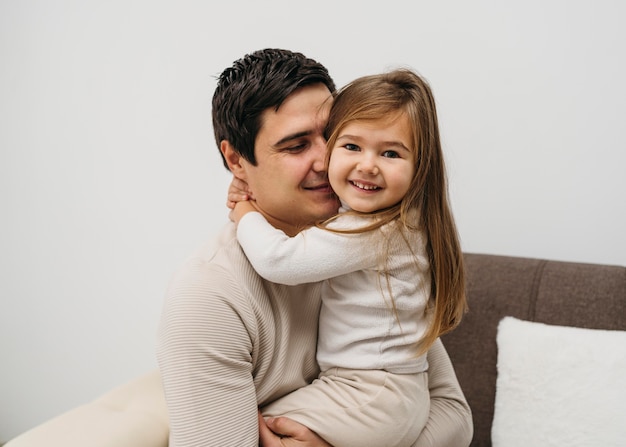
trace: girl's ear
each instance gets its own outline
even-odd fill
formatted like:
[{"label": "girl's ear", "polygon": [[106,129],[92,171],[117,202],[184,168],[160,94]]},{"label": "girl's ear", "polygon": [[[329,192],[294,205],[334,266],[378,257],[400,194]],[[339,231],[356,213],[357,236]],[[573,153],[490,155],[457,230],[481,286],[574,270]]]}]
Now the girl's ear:
[{"label": "girl's ear", "polygon": [[242,161],[244,161],[240,154],[237,153],[234,148],[230,142],[226,140],[222,140],[220,143],[220,149],[229,168],[235,177],[239,178],[245,181],[247,179],[245,170],[242,165]]}]

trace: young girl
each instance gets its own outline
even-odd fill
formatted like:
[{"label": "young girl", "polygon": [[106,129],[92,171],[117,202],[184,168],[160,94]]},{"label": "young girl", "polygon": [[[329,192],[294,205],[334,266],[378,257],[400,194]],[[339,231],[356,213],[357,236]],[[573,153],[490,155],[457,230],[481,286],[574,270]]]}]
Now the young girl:
[{"label": "young girl", "polygon": [[434,99],[427,83],[412,71],[401,69],[387,73],[359,78],[340,90],[332,104],[327,128],[329,180],[342,205],[336,217],[291,237],[271,226],[249,201],[238,202],[231,215],[238,225],[237,236],[243,249],[257,272],[269,281],[292,285],[323,280],[317,356],[321,371],[317,380],[262,409],[264,416],[288,416],[315,431],[333,446],[412,446],[425,424],[429,413],[426,351],[438,337],[457,326],[466,308],[463,259],[455,225],[448,202],[445,170]]}]

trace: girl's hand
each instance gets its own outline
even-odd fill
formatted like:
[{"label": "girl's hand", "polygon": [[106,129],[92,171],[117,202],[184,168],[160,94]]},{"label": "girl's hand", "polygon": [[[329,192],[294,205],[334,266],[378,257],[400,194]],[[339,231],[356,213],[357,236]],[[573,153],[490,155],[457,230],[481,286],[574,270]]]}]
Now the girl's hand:
[{"label": "girl's hand", "polygon": [[236,203],[241,201],[254,200],[252,193],[249,189],[247,183],[239,178],[234,177],[229,187],[227,197],[227,208],[234,209]]},{"label": "girl's hand", "polygon": [[233,208],[229,214],[229,219],[237,224],[243,216],[249,212],[258,210],[254,207],[255,202],[253,201],[247,200],[245,201],[236,202]]},{"label": "girl's hand", "polygon": [[261,447],[333,447],[315,433],[304,426],[286,417],[271,418],[266,421],[259,411],[259,425],[260,443]]}]

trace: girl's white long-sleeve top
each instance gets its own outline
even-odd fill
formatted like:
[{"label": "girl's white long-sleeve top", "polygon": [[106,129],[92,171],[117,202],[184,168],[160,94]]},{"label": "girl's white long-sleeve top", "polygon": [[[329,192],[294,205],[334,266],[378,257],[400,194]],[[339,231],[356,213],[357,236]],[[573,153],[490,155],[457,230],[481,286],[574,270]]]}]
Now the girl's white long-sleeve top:
[{"label": "girl's white long-sleeve top", "polygon": [[[293,285],[322,281],[322,304],[319,322],[317,360],[322,370],[334,367],[358,369],[382,369],[395,373],[412,373],[425,371],[428,365],[425,356],[417,356],[418,342],[427,329],[428,322],[425,312],[430,296],[430,276],[425,237],[421,232],[401,231],[397,222],[388,223],[379,229],[362,233],[343,234],[316,227],[309,228],[292,237],[270,225],[259,212],[250,212],[239,221],[236,235],[251,264],[261,276],[272,282]],[[372,222],[368,218],[343,213],[331,223],[330,228],[337,229],[360,228]]]}]

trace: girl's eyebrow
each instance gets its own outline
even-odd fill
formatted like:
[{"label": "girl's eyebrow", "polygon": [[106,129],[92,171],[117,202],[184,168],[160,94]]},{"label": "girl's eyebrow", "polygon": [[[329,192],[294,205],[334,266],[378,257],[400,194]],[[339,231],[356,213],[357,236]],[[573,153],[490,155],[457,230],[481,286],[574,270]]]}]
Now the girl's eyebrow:
[{"label": "girl's eyebrow", "polygon": [[[402,142],[398,141],[383,141],[382,144],[386,145],[384,146],[398,147],[410,152],[411,152],[409,148],[405,146]],[[347,134],[342,134],[337,138],[337,142],[343,139],[349,139],[357,141],[362,141],[363,139],[364,138],[358,136]]]}]

